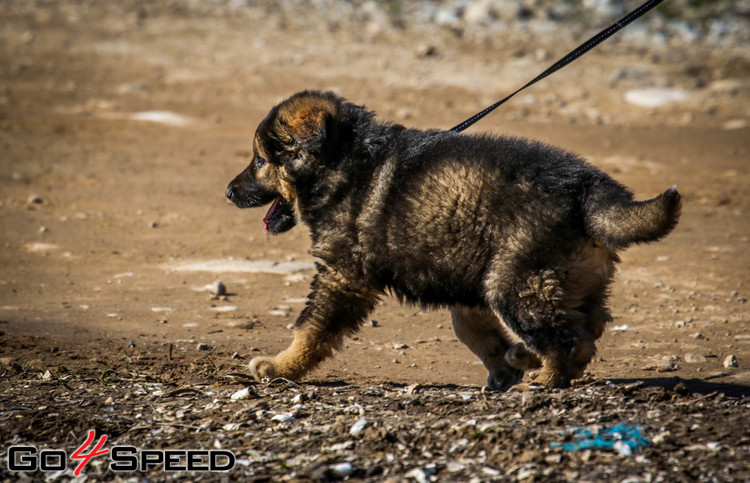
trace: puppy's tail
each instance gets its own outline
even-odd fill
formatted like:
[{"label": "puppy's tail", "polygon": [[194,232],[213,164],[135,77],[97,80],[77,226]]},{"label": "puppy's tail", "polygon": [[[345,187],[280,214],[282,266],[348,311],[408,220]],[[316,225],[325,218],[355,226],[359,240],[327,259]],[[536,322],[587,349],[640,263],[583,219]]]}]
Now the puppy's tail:
[{"label": "puppy's tail", "polygon": [[625,198],[621,192],[614,196],[607,196],[606,192],[593,196],[586,201],[585,212],[586,225],[589,235],[612,248],[624,248],[634,243],[645,243],[657,241],[669,234],[678,223],[681,211],[681,197],[674,186],[653,199],[638,202],[631,199],[629,193]]}]

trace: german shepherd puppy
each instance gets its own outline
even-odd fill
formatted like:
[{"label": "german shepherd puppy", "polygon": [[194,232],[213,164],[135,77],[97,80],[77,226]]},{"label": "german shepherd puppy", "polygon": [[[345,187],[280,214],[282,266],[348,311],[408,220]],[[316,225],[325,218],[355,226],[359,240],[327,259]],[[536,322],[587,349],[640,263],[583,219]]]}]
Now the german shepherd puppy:
[{"label": "german shepherd puppy", "polygon": [[464,134],[437,130],[418,130],[376,120],[374,113],[328,92],[304,91],[275,106],[256,130],[251,164],[230,183],[225,194],[240,209],[271,205],[263,221],[271,234],[283,233],[301,222],[311,230],[313,255],[319,260],[308,301],[296,322],[292,346],[273,357],[257,357],[249,364],[256,378],[300,378],[340,347],[345,336],[355,333],[386,292],[423,307],[449,307],[457,336],[481,359],[489,372],[488,387],[504,391],[520,381],[526,369],[542,367],[533,383],[549,387],[567,387],[571,379],[580,377],[595,352],[595,343],[611,318],[607,306],[608,289],[614,274],[619,251],[631,244],[656,241],[667,235],[677,224],[682,201],[675,187],[648,201],[636,202],[629,190],[576,155],[540,143],[512,137]]}]

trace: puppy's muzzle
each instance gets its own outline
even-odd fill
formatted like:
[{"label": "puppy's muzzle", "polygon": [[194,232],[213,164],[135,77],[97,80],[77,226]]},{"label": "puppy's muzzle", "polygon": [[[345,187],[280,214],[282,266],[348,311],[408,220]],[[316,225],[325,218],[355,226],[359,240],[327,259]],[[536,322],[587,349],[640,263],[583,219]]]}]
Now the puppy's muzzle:
[{"label": "puppy's muzzle", "polygon": [[234,202],[235,195],[231,185],[229,185],[226,189],[225,194],[228,199],[233,202]]}]

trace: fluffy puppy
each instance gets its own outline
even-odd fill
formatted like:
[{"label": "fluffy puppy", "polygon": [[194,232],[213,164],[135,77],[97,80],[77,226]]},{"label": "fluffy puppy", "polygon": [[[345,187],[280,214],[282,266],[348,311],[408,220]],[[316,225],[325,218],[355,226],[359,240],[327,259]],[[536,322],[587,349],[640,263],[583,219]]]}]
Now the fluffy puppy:
[{"label": "fluffy puppy", "polygon": [[578,156],[541,143],[511,137],[463,134],[437,130],[418,130],[376,120],[373,113],[328,92],[307,91],[296,94],[273,108],[255,132],[251,164],[229,184],[225,195],[241,209],[271,204],[263,221],[271,234],[283,233],[301,222],[309,227],[317,269],[307,304],[297,319],[292,346],[273,357],[257,357],[250,364],[256,377],[299,379],[339,348],[345,336],[353,334],[388,291],[404,302],[450,309],[456,334],[482,361],[489,371],[488,386],[504,390],[519,382],[525,369],[542,367],[534,382],[549,387],[564,387],[581,375],[595,352],[595,343],[611,319],[606,302],[619,251],[632,244],[660,240],[676,226],[681,210],[680,194],[673,188],[650,200],[637,203],[626,188]]}]

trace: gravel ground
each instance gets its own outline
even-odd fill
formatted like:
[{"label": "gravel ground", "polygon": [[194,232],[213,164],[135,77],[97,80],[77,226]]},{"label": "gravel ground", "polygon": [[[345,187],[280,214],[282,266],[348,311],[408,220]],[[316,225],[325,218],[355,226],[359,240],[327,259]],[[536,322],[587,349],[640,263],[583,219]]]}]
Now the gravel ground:
[{"label": "gravel ground", "polygon": [[[278,481],[332,481],[344,479],[368,481],[513,481],[742,481],[750,478],[750,435],[747,429],[750,399],[724,395],[733,388],[677,379],[656,384],[580,381],[570,390],[501,394],[474,387],[393,384],[357,385],[344,383],[300,384],[279,380],[267,385],[248,381],[246,375],[231,373],[219,374],[208,355],[192,364],[207,381],[183,386],[161,383],[159,374],[179,368],[180,364],[165,364],[154,374],[155,360],[121,361],[130,370],[115,370],[97,374],[30,374],[26,372],[2,376],[3,403],[0,421],[12,444],[44,441],[43,447],[65,448],[69,454],[84,441],[89,428],[109,437],[109,445],[156,449],[230,449],[236,458],[235,467],[224,475],[202,472],[166,474],[158,464],[140,476],[148,479]],[[574,435],[583,428],[595,435],[622,426],[639,431],[643,440],[632,448],[565,448],[564,444],[579,442]],[[109,470],[107,456],[94,458],[84,472],[87,480],[132,480]],[[47,475],[54,482],[74,476],[72,468]],[[25,479],[16,475],[10,481]]]},{"label": "gravel ground", "polygon": [[[750,481],[750,314],[748,310],[750,101],[750,10],[747,1],[669,0],[573,65],[514,99],[473,129],[535,138],[578,152],[647,199],[677,182],[686,202],[680,225],[664,242],[626,251],[612,294],[614,322],[600,341],[587,375],[568,390],[501,394],[482,391],[485,371],[453,335],[446,312],[425,312],[387,299],[364,329],[308,379],[259,384],[246,377],[250,358],[280,350],[289,344],[291,323],[305,301],[311,270],[308,235],[302,228],[272,239],[262,235],[262,210],[236,211],[223,196],[226,185],[247,163],[252,130],[275,102],[305,88],[331,89],[398,122],[417,127],[450,127],[516,88],[641,1],[451,0],[436,2],[379,1],[97,0],[6,0],[0,4],[0,481],[335,481]],[[73,459],[62,471],[12,472],[6,457],[21,444],[72,456],[92,429],[107,449],[232,451],[236,464],[228,473],[169,471],[158,465],[143,472],[112,472],[108,455],[93,457],[77,478]],[[633,447],[611,435],[634,431]],[[208,294],[221,277],[227,293]]]}]

